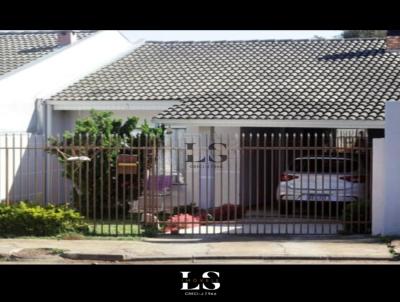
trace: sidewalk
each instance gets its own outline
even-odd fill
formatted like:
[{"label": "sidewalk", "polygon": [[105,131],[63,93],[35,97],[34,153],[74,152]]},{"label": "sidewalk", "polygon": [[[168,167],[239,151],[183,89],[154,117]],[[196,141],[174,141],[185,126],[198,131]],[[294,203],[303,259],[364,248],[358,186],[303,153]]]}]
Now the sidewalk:
[{"label": "sidewalk", "polygon": [[145,261],[209,259],[232,260],[266,259],[313,260],[363,260],[386,261],[396,260],[390,247],[380,239],[368,237],[340,236],[307,236],[281,236],[209,236],[186,238],[173,236],[158,238],[144,238],[140,240],[60,240],[38,239],[0,239],[0,257],[4,259],[15,259],[27,257],[40,258],[39,249],[47,250],[46,256],[49,256],[50,252],[65,259],[107,261]]}]

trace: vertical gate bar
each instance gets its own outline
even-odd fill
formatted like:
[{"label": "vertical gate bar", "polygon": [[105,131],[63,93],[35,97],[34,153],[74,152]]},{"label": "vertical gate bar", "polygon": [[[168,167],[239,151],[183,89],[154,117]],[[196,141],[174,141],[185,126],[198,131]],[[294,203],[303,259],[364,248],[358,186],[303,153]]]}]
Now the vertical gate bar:
[{"label": "vertical gate bar", "polygon": [[[288,210],[289,205],[288,198],[288,182],[286,179],[285,184],[285,234],[288,234]],[[289,135],[286,131],[285,133],[285,162],[284,169],[285,173],[287,173],[289,164],[288,160],[289,144],[288,146],[289,140]]]},{"label": "vertical gate bar", "polygon": [[259,133],[256,133],[256,176],[256,224],[256,234],[259,234],[259,222],[258,224],[259,216],[259,173],[259,151],[260,143],[259,145],[260,140],[260,136]]},{"label": "vertical gate bar", "polygon": [[23,146],[22,133],[20,133],[19,136],[20,150],[19,154],[20,156],[19,161],[20,173],[20,183],[19,196],[20,194],[19,200],[23,200],[23,195],[24,197],[23,190],[23,180],[24,174],[23,160],[22,156]]},{"label": "vertical gate bar", "polygon": [[[201,166],[202,166],[200,162],[199,165],[198,172],[199,178],[199,192],[198,197],[199,195],[198,206],[200,210],[201,198],[202,191],[201,188]],[[202,144],[201,135],[199,132],[199,146],[198,150],[199,152],[199,156],[201,156],[202,152],[202,147],[201,142]],[[201,227],[199,224],[199,235],[201,232]],[[208,164],[208,157],[205,162],[207,166]],[[193,210],[194,212],[193,206],[192,208],[192,216],[194,215]],[[192,233],[194,233],[194,229],[192,229]],[[185,218],[186,220],[186,215]],[[185,229],[186,231],[186,228]]]},{"label": "vertical gate bar", "polygon": [[252,219],[252,193],[253,189],[252,184],[252,167],[253,163],[252,158],[253,145],[252,147],[253,140],[252,142],[253,133],[251,132],[250,131],[249,138],[248,150],[249,154],[249,208],[248,210],[250,214],[249,221],[248,226],[249,224],[249,230],[250,234],[251,234],[253,222]]},{"label": "vertical gate bar", "polygon": [[[64,203],[68,203],[68,181],[67,174],[68,176],[68,162],[65,158],[64,161],[64,175],[63,179],[64,191]],[[71,153],[71,149],[68,148],[68,145],[67,140],[64,136],[63,141],[63,152],[67,154],[70,153]]]},{"label": "vertical gate bar", "polygon": [[[79,185],[78,186],[79,191],[78,200],[78,210],[81,214],[82,212],[82,162],[79,166],[79,170],[78,181]],[[82,136],[80,132],[78,136],[79,151],[78,156],[82,156]],[[58,143],[60,140],[60,136],[58,133],[57,139]],[[60,191],[59,189],[58,191]]]},{"label": "vertical gate bar", "polygon": [[[355,139],[357,135],[357,133],[350,138],[351,140],[350,147],[351,145],[351,162],[350,160],[351,179],[353,179],[354,175],[354,164],[355,156],[354,152],[356,151],[357,152],[355,144]],[[350,221],[346,221],[346,225],[350,223],[350,233],[354,232],[353,231],[353,201],[354,203],[353,197],[349,203],[350,207]],[[349,138],[346,133],[345,136],[346,146],[349,139]],[[351,192],[353,192],[354,188],[353,182],[351,182]],[[346,206],[345,208],[346,203],[344,203],[344,216],[346,216]],[[344,187],[344,195],[346,195],[346,187]],[[346,161],[344,165],[344,169],[346,172]]]},{"label": "vertical gate bar", "polygon": [[[362,132],[359,134],[358,135],[358,144],[357,142],[358,156],[357,160],[358,166],[361,164],[362,164],[362,158],[361,156],[363,145],[362,141],[363,143],[364,136]],[[360,198],[358,198],[357,203],[357,232],[360,233],[361,225],[361,202]],[[361,173],[359,167],[357,167],[357,174],[358,174],[356,179],[359,181],[361,178]],[[361,196],[361,188],[359,184],[358,187],[358,196]]]},{"label": "vertical gate bar", "polygon": [[118,236],[119,222],[118,224],[119,214],[118,208],[119,202],[119,190],[118,186],[119,182],[118,167],[118,156],[120,152],[120,147],[119,143],[120,139],[119,135],[115,134],[114,139],[115,145],[113,149],[116,155],[114,160],[115,186],[114,202],[115,206],[114,212],[115,216],[114,225],[115,223],[115,236]]},{"label": "vertical gate bar", "polygon": [[234,216],[235,226],[234,224],[235,236],[237,233],[237,228],[238,212],[237,214],[238,209],[240,209],[239,205],[240,203],[239,193],[238,176],[238,146],[240,146],[240,144],[239,133],[235,133],[235,146],[236,146],[234,150],[235,161],[235,165],[234,172],[235,170],[234,177],[234,185],[235,199],[234,197],[235,203],[235,218]]},{"label": "vertical gate bar", "polygon": [[142,182],[141,175],[142,164],[141,157],[144,154],[141,154],[141,137],[142,137],[141,133],[138,133],[137,136],[137,163],[137,211],[136,215],[137,227],[137,235],[141,235],[141,208],[140,204],[141,192],[141,186]]},{"label": "vertical gate bar", "polygon": [[304,174],[303,167],[303,160],[304,162],[303,155],[304,150],[303,132],[301,132],[300,135],[300,216],[299,214],[301,223],[302,222],[300,225],[300,233],[303,234],[303,204],[304,200],[303,193],[303,172]]},{"label": "vertical gate bar", "polygon": [[148,135],[148,147],[149,159],[148,157],[149,163],[148,169],[149,177],[149,191],[147,211],[145,214],[148,217],[145,219],[150,218],[150,221],[146,220],[146,227],[147,227],[152,224],[151,223],[151,219],[154,207],[154,192],[156,180],[156,176],[154,174],[153,150],[153,140],[151,136],[152,135]]},{"label": "vertical gate bar", "polygon": [[[75,199],[75,194],[74,190],[75,186],[74,171],[75,166],[74,161],[71,161],[70,172],[71,170],[71,186],[72,200],[71,202],[74,208],[76,206]],[[75,156],[75,135],[72,136],[71,145],[72,143],[71,150],[71,155],[74,156]],[[51,158],[49,158],[50,165],[50,169],[48,170],[52,171],[51,166],[52,166],[51,162],[52,162]],[[52,177],[50,174],[50,179],[52,179]],[[50,189],[52,187],[51,183],[50,185]],[[52,194],[49,195],[52,196]]]},{"label": "vertical gate bar", "polygon": [[[23,135],[24,143],[24,150],[25,150],[24,154],[26,166],[25,174],[24,176],[25,178],[23,182],[23,189],[21,190],[27,190],[25,195],[26,197],[25,199],[29,201],[31,201],[30,197],[29,184],[30,181],[28,180],[31,178],[30,163],[30,159],[29,161],[30,155],[30,144],[29,146],[30,139],[30,135],[31,134],[27,133]],[[24,160],[22,157],[21,162]]]},{"label": "vertical gate bar", "polygon": [[[223,187],[224,189],[223,182],[223,166],[221,162],[220,171],[220,207],[221,211],[220,212],[220,217],[219,229],[221,234],[222,228],[223,224],[224,226],[223,219]],[[223,142],[223,135],[221,132],[220,137],[220,146],[222,146]]]},{"label": "vertical gate bar", "polygon": [[[176,151],[176,158],[177,162],[176,163],[176,167],[177,187],[177,203],[180,210],[181,207],[181,197],[180,192],[181,188],[179,180],[180,174],[180,154],[179,141],[179,137],[177,137],[176,141],[175,139],[176,145],[175,147]],[[184,231],[186,235],[187,232],[187,215],[185,215],[184,227]],[[185,214],[187,213],[186,208],[185,209]]]},{"label": "vertical gate bar", "polygon": [[[317,180],[318,160],[318,134],[316,133],[314,133],[314,154],[315,158],[314,175],[314,193],[317,189]],[[318,204],[314,197],[313,203],[314,201],[314,227],[315,233],[317,233],[318,221],[318,216],[317,218],[318,210]]]},{"label": "vertical gate bar", "polygon": [[[293,191],[294,193],[292,203],[292,207],[293,211],[292,215],[293,221],[293,232],[295,235],[296,231],[296,225],[295,221],[296,215],[296,201],[297,191],[295,177],[293,180]],[[295,165],[296,153],[296,132],[292,133],[292,149],[293,147],[292,154],[292,162],[294,176],[297,173]]]},{"label": "vertical gate bar", "polygon": [[[37,141],[37,136],[38,135],[34,134],[34,173],[34,199],[36,203],[38,200],[38,173],[37,160],[38,162],[37,153],[37,148],[38,150]],[[7,177],[6,175],[6,179],[7,181]],[[7,192],[8,191],[4,192],[7,193]],[[7,167],[6,170],[7,172]],[[6,151],[7,153],[7,150]],[[7,160],[6,161],[7,163]],[[7,176],[7,173],[6,174]]]},{"label": "vertical gate bar", "polygon": [[[348,141],[349,137],[347,137],[347,131],[342,131],[340,135],[336,138],[336,150],[342,146],[344,149],[345,154],[347,151]],[[337,209],[340,205],[339,198],[339,193],[338,189],[339,185],[338,168],[338,160],[337,157],[335,161],[336,165],[336,178],[335,176],[336,182],[336,205]],[[343,206],[343,210],[344,210],[346,205],[346,201],[345,200],[342,202]],[[346,159],[344,162],[344,170],[346,170]],[[346,185],[345,183],[344,190],[346,193]],[[337,220],[338,222],[339,220],[339,216]],[[336,158],[337,156],[337,151],[336,153]],[[338,210],[335,211],[338,213]],[[346,224],[343,225],[346,226]]]},{"label": "vertical gate bar", "polygon": [[[195,203],[195,190],[194,192],[195,185],[194,187],[195,179],[194,167],[194,163],[193,161],[191,172],[192,191],[191,210],[192,211],[194,203]],[[193,148],[192,150],[193,154],[194,157],[195,150],[194,146],[195,144],[194,139],[195,141],[194,134],[191,134],[192,138]],[[192,218],[191,227],[191,234],[195,233],[194,232],[194,225],[193,220]],[[214,228],[214,232],[215,234],[215,230]],[[179,207],[177,208],[179,209]],[[179,210],[177,211],[179,212]]]},{"label": "vertical gate bar", "polygon": [[[206,219],[206,226],[205,231],[206,229],[206,234],[208,234],[209,223],[208,218],[209,206],[209,194],[210,196],[209,189],[209,183],[210,179],[209,170],[209,166],[207,163],[205,167],[206,169],[206,179],[205,186],[206,204],[206,208],[207,212]],[[206,133],[205,136],[205,149],[206,157],[208,160],[209,156],[208,149],[209,144],[208,133]]]},{"label": "vertical gate bar", "polygon": [[281,219],[282,203],[281,181],[282,169],[282,134],[280,131],[278,134],[278,149],[277,147],[278,153],[278,178],[279,176],[278,185],[278,223],[278,234],[281,234],[281,227],[282,223]]},{"label": "vertical gate bar", "polygon": [[240,179],[241,191],[240,189],[241,199],[241,205],[242,215],[241,213],[242,221],[242,234],[244,233],[245,221],[245,209],[244,209],[246,204],[245,201],[245,193],[244,195],[245,190],[244,187],[245,187],[244,183],[245,171],[245,161],[244,159],[246,154],[245,151],[245,133],[243,132],[241,136],[241,140],[242,140],[240,148],[240,163],[241,167],[240,171],[241,175]]},{"label": "vertical gate bar", "polygon": [[154,191],[153,196],[154,196],[153,200],[152,217],[152,226],[153,228],[157,228],[157,221],[156,217],[158,217],[159,199],[159,193],[160,195],[159,189],[162,186],[159,186],[159,182],[158,163],[157,156],[158,152],[157,147],[157,136],[155,135],[154,134],[153,141],[152,162],[154,174],[155,181],[154,182]]},{"label": "vertical gate bar", "polygon": [[147,228],[151,222],[152,221],[148,221],[148,218],[152,216],[151,215],[153,207],[154,197],[154,190],[153,192],[154,187],[155,177],[153,172],[152,153],[152,139],[150,135],[146,135],[148,136],[147,152],[148,156],[147,160],[149,161],[147,170],[148,172],[148,184],[147,189],[149,193],[147,201],[147,211],[145,212],[146,226]]},{"label": "vertical gate bar", "polygon": [[16,156],[15,152],[16,148],[15,137],[15,133],[13,133],[12,136],[12,183],[11,188],[13,188],[11,191],[12,197],[11,203],[15,203],[15,197],[16,193],[14,187],[15,189],[16,188],[15,177],[15,164]]},{"label": "vertical gate bar", "polygon": [[97,230],[97,215],[96,211],[97,211],[96,184],[97,180],[96,175],[97,162],[96,164],[97,158],[97,153],[96,142],[97,138],[94,133],[93,136],[92,140],[93,146],[92,145],[93,150],[93,190],[93,211],[94,229],[96,234],[98,233]]},{"label": "vertical gate bar", "polygon": [[[227,196],[228,204],[227,223],[227,228],[228,232],[226,233],[230,234],[230,221],[231,217],[230,216],[231,212],[230,191],[230,147],[231,149],[230,142],[230,137],[228,132],[227,134],[227,141],[226,139],[227,145],[227,175],[228,173],[227,180]],[[223,165],[223,163],[220,164]]]},{"label": "vertical gate bar", "polygon": [[6,203],[8,205],[10,205],[9,186],[9,154],[8,139],[8,135],[6,132],[5,137],[5,171],[6,169],[5,178],[5,185]]},{"label": "vertical gate bar", "polygon": [[[129,176],[129,182],[130,194],[129,199],[130,205],[129,209],[130,225],[130,235],[132,236],[134,235],[133,228],[133,213],[132,213],[134,197],[133,199],[133,187],[134,169],[132,166],[131,171],[131,172]],[[134,155],[134,153],[133,155],[134,145],[134,137],[132,133],[130,133],[129,141],[129,145],[130,153],[129,153],[132,159]],[[139,158],[136,162],[136,171],[138,171],[138,166]]]},{"label": "vertical gate bar", "polygon": [[[162,173],[163,177],[164,177],[168,176],[166,175],[165,156],[165,137],[163,137],[159,139],[159,148],[162,159],[160,161],[162,166],[159,168],[162,169]],[[161,223],[164,225],[165,225],[166,215],[166,208],[167,210],[166,203],[166,194],[163,194],[162,199],[162,215],[159,215],[158,219],[162,221]],[[172,179],[170,185],[169,190],[169,194],[171,194],[173,180],[172,182]]]},{"label": "vertical gate bar", "polygon": [[108,233],[107,233],[110,237],[111,233],[111,219],[112,221],[111,214],[111,185],[112,181],[111,172],[112,151],[113,153],[112,146],[113,138],[112,134],[111,134],[108,139],[108,145],[105,147],[107,152],[106,152],[107,172],[107,213],[108,229]]},{"label": "vertical gate bar", "polygon": [[148,169],[149,173],[149,178],[150,184],[149,182],[150,193],[148,201],[148,211],[147,215],[150,219],[151,220],[146,222],[148,226],[152,226],[153,216],[155,205],[155,201],[156,197],[155,194],[157,183],[157,177],[155,173],[154,151],[154,139],[155,138],[150,135],[148,137],[148,148],[150,157],[149,160],[149,165]]},{"label": "vertical gate bar", "polygon": [[[122,178],[123,178],[122,183],[123,188],[122,189],[122,232],[125,237],[126,231],[126,221],[125,223],[126,215],[126,169],[124,168],[121,170],[123,171]],[[126,152],[126,144],[128,140],[128,139],[124,133],[122,140],[123,139],[124,144],[122,152],[125,156]]]},{"label": "vertical gate bar", "polygon": [[[173,142],[172,133],[170,136],[170,143],[169,150],[170,148],[169,161],[169,172],[171,180],[173,178],[173,174],[172,170],[173,168],[172,164],[173,158]],[[173,198],[173,187],[171,187],[170,198],[170,200],[171,216],[172,217],[174,213]],[[179,215],[180,209],[178,204],[177,207],[177,215]],[[179,230],[179,223],[178,225],[178,232]],[[185,230],[186,228],[188,226],[185,226]],[[186,213],[186,208],[185,211]],[[185,231],[186,233],[186,230]]]},{"label": "vertical gate bar", "polygon": [[[264,132],[263,149],[263,232],[264,236],[266,233],[266,229],[267,219],[266,215],[267,201],[266,203],[267,197],[267,179],[266,168],[267,156],[266,147],[267,137],[267,133]],[[272,191],[272,186],[271,189]]]},{"label": "vertical gate bar", "polygon": [[307,234],[310,234],[310,202],[309,198],[310,194],[310,162],[311,136],[309,132],[307,134],[307,202],[306,200],[307,204]]},{"label": "vertical gate bar", "polygon": [[[274,202],[276,198],[275,195],[276,195],[274,191],[278,189],[274,186],[274,179],[275,175],[274,170],[275,172],[274,161],[274,155],[275,151],[274,147],[275,143],[275,134],[271,132],[269,147],[271,154],[271,168],[270,172],[271,186],[271,211],[272,220],[271,227],[271,232],[269,233],[273,234],[274,232],[274,225],[273,219],[275,218],[274,209]],[[278,181],[278,185],[279,187],[279,183]],[[279,224],[278,222],[278,226],[279,228]]]},{"label": "vertical gate bar", "polygon": [[[32,201],[31,198],[30,184],[30,180],[32,177],[31,164],[30,157],[31,149],[30,142],[32,134],[26,134],[26,147],[27,145],[26,152],[26,158],[27,166],[26,177],[27,175],[26,182],[26,186],[27,194],[26,192],[27,199],[28,201]],[[0,186],[0,190],[1,192],[1,188]]]},{"label": "vertical gate bar", "polygon": [[101,235],[105,234],[104,233],[104,184],[103,178],[104,176],[104,171],[103,173],[104,167],[104,146],[104,136],[102,132],[100,135],[99,153],[100,151],[100,210],[101,230]]},{"label": "vertical gate bar", "polygon": [[47,155],[45,151],[47,146],[47,142],[46,142],[45,138],[43,138],[41,152],[43,153],[42,172],[42,203],[43,205],[47,205],[47,187],[46,189],[47,183],[46,175],[47,171]]},{"label": "vertical gate bar", "polygon": [[148,137],[146,133],[144,136],[145,140],[144,153],[144,170],[143,174],[144,180],[144,190],[143,188],[144,193],[144,197],[143,216],[143,225],[146,226],[147,221],[146,212],[147,214],[147,209],[148,203],[147,205],[148,199],[148,195],[147,197],[148,191],[148,175],[147,171],[148,155]]},{"label": "vertical gate bar", "polygon": [[[348,136],[348,132],[346,131],[347,132],[342,132],[341,136],[339,136],[336,140],[338,145],[343,147],[346,150],[349,138]],[[336,158],[336,183],[336,201],[337,207],[339,204],[339,189],[338,191],[339,185],[339,160]],[[346,201],[344,199],[343,204],[343,210],[344,210],[346,205]],[[346,159],[344,162],[344,169],[346,172]],[[344,189],[346,193],[346,184],[344,184]]]},{"label": "vertical gate bar", "polygon": [[364,191],[365,189],[364,197],[365,195],[364,202],[365,202],[364,225],[365,231],[367,231],[367,227],[369,224],[369,211],[370,205],[369,200],[370,202],[369,185],[369,174],[370,176],[369,169],[369,156],[370,158],[369,151],[369,139],[368,130],[366,130],[365,137],[365,145],[363,146],[365,155],[365,176],[364,178],[359,180],[360,186],[364,181]]},{"label": "vertical gate bar", "polygon": [[[325,160],[326,162],[325,153],[325,148],[324,150],[325,144],[325,133],[323,132],[321,136],[321,147],[322,158],[321,162],[322,174],[322,196],[324,196],[325,190]],[[320,202],[321,204],[321,232],[324,233],[325,227],[325,200],[321,200],[321,201],[318,201],[318,203]]]},{"label": "vertical gate bar", "polygon": [[[329,132],[329,153],[328,151],[329,157],[329,191],[328,189],[329,195],[329,206],[328,212],[329,230],[329,234],[332,234],[332,160],[333,162],[332,153],[333,146],[332,143],[332,132]],[[337,172],[337,168],[336,166],[336,170]],[[337,205],[336,203],[336,207],[337,209]],[[336,202],[337,204],[337,199]]]},{"label": "vertical gate bar", "polygon": [[[185,149],[183,149],[184,151],[184,160],[185,158],[184,165],[184,201],[184,210],[186,214],[187,212],[187,207],[188,191],[187,193],[188,187],[187,188],[188,183],[187,166],[187,161],[186,163],[187,157],[187,153],[186,155],[187,147],[187,139],[186,132],[184,136],[183,135],[184,145],[183,143]],[[185,224],[185,236],[187,233],[187,224]],[[206,185],[206,193],[207,191],[207,183]],[[208,223],[207,226],[208,228]]]}]

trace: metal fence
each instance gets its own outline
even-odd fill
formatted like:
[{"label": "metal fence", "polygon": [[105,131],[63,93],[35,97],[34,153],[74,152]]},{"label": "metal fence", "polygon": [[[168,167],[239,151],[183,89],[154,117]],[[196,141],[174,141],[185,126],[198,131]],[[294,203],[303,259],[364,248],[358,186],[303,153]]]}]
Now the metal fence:
[{"label": "metal fence", "polygon": [[220,134],[187,134],[181,137],[179,144],[168,135],[161,139],[140,135],[128,137],[109,136],[93,137],[89,135],[65,139],[57,137],[48,142],[43,136],[22,134],[4,134],[0,136],[0,195],[2,202],[9,204],[23,200],[44,204],[68,203],[82,213],[89,222],[93,235],[139,235],[145,232],[157,232],[163,234],[325,234],[350,233],[370,233],[371,213],[371,142],[366,132],[294,132],[290,133],[272,132],[265,128],[264,132],[243,131],[236,135]]}]

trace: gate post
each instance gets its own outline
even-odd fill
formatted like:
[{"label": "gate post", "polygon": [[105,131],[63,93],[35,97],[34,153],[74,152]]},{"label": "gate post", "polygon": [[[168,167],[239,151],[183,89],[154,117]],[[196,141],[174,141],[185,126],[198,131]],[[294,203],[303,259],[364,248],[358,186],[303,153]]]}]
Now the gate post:
[{"label": "gate post", "polygon": [[378,139],[373,139],[372,152],[373,157],[372,164],[372,235],[379,235],[383,234],[384,222],[384,208],[385,202],[384,195],[385,189],[384,174],[385,170],[384,163],[384,147],[385,139],[381,138],[376,138]]},{"label": "gate post", "polygon": [[385,129],[384,152],[384,158],[382,159],[384,163],[384,172],[383,217],[383,230],[382,235],[400,235],[400,117],[400,102],[394,101],[387,101],[385,108]]}]

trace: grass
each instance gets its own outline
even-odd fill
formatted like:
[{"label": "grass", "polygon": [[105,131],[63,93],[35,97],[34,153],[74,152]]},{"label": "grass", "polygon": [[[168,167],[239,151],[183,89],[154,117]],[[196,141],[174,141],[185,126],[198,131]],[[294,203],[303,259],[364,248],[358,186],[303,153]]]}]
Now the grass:
[{"label": "grass", "polygon": [[89,227],[89,236],[101,237],[114,236],[138,236],[143,234],[144,229],[140,228],[138,224],[134,224],[129,220],[127,221],[105,221],[102,223],[99,221],[96,222],[92,221],[88,221]]}]

